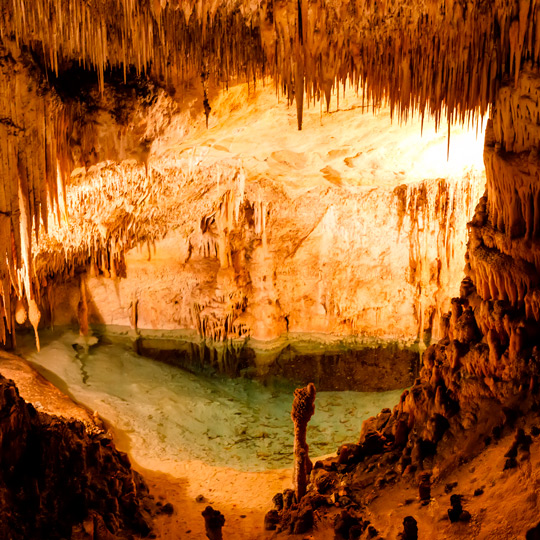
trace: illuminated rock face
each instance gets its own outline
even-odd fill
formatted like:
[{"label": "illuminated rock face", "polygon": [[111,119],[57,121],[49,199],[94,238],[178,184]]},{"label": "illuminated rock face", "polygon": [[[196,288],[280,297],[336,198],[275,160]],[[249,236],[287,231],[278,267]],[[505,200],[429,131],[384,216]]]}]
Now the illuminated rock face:
[{"label": "illuminated rock face", "polygon": [[[174,114],[148,159],[148,170],[131,162],[105,165],[73,178],[68,200],[70,227],[52,229],[37,248],[36,269],[45,280],[68,266],[92,262],[81,289],[78,280],[70,285],[52,284],[47,297],[55,324],[77,323],[81,290],[87,290],[89,322],[151,330],[194,330],[200,337],[220,341],[238,338],[274,339],[285,333],[318,333],[386,340],[412,341],[438,335],[440,317],[450,308],[450,298],[459,286],[465,265],[466,225],[485,186],[480,167],[463,157],[471,143],[480,153],[483,139],[457,131],[452,135],[456,149],[446,161],[446,134],[435,134],[432,123],[421,137],[419,122],[403,127],[391,124],[387,113],[358,115],[359,97],[342,98],[343,109],[321,116],[319,110],[305,111],[304,120],[309,138],[290,128],[295,115],[271,93],[262,91],[254,96],[239,87],[226,96],[215,112],[210,131],[182,127],[182,117]],[[144,240],[151,241],[148,247],[123,251]]]},{"label": "illuminated rock face", "polygon": [[[83,145],[72,137],[92,111],[55,92],[55,84],[74,68],[95,79],[101,93],[106,93],[106,79],[116,77],[128,82],[149,76],[179,95],[189,94],[197,87],[196,105],[201,113],[213,113],[216,88],[228,88],[240,80],[254,82],[270,75],[275,81],[277,93],[285,96],[289,104],[296,102],[296,126],[304,126],[307,106],[337,98],[346,86],[364,90],[366,103],[377,108],[387,102],[395,116],[405,120],[413,112],[434,115],[439,125],[445,114],[449,121],[474,122],[487,113],[489,105],[494,102],[504,77],[518,78],[524,59],[538,60],[540,50],[536,43],[540,10],[535,2],[500,0],[470,4],[445,0],[401,2],[374,2],[370,0],[330,1],[188,1],[165,0],[139,3],[131,0],[86,2],[62,0],[12,3],[4,0],[0,4],[1,41],[0,102],[9,113],[0,125],[2,143],[0,167],[6,190],[0,197],[0,276],[1,280],[0,341],[14,328],[14,298],[24,298],[33,314],[32,323],[37,327],[43,282],[36,278],[32,262],[31,236],[47,223],[46,210],[51,206],[60,217],[65,184],[74,165],[73,146],[84,163],[93,161],[97,143],[106,141],[81,132]],[[144,139],[132,149],[138,158],[146,161],[149,140]],[[74,87],[76,91],[86,86],[86,79]]]}]

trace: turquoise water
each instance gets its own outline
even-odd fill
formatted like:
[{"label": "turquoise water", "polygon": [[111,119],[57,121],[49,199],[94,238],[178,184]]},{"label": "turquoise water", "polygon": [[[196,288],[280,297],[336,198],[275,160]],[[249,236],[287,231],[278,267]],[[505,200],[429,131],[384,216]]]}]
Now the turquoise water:
[{"label": "turquoise water", "polygon": [[[90,348],[88,354],[78,353],[73,346],[78,336],[72,332],[61,335],[42,334],[42,349],[39,353],[28,343],[19,347],[22,353],[41,374],[69,393],[76,401],[95,411],[115,428],[129,436],[133,458],[142,465],[157,459],[179,461],[194,459],[213,465],[231,467],[239,470],[256,471],[288,467],[292,465],[293,428],[290,416],[294,387],[284,381],[264,384],[256,380],[190,373],[179,368],[140,356],[126,346],[115,344],[99,344]],[[335,452],[341,443],[356,441],[363,421],[386,407],[391,407],[397,403],[402,390],[375,393],[357,392],[317,392],[315,413],[307,429],[311,456],[321,456]]]}]

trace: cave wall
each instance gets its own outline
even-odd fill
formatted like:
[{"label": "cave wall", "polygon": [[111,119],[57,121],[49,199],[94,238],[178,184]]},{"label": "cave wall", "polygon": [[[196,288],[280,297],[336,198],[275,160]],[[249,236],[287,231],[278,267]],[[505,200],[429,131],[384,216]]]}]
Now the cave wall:
[{"label": "cave wall", "polygon": [[[279,179],[244,177],[231,170],[228,176],[221,173],[218,189],[207,189],[208,175],[202,175],[180,191],[176,214],[184,217],[172,223],[164,239],[127,252],[124,276],[106,276],[94,265],[94,272],[82,275],[90,323],[122,326],[150,330],[193,330],[200,337],[218,341],[237,338],[274,339],[285,333],[322,333],[389,340],[412,341],[430,337],[432,327],[437,335],[441,316],[449,309],[451,297],[462,279],[466,241],[466,225],[484,188],[482,175],[471,173],[459,178],[424,180],[398,185],[342,187],[326,183],[293,191],[283,189]],[[55,283],[47,297],[52,307],[52,321],[55,325],[78,324],[81,278],[77,277],[64,285]]]},{"label": "cave wall", "polygon": [[[442,319],[442,339],[425,351],[420,376],[410,390],[405,392],[383,430],[384,436],[396,446],[398,431],[402,445],[406,441],[400,460],[413,466],[413,471],[422,470],[432,471],[434,480],[481,451],[507,429],[512,429],[520,417],[537,407],[540,371],[538,302],[538,184],[537,113],[540,95],[538,89],[539,70],[527,65],[517,81],[507,80],[493,108],[485,139],[486,193],[480,200],[469,226],[470,234],[466,259],[465,277],[460,286],[459,297],[452,299],[450,312]],[[361,440],[369,434],[370,426],[365,426]],[[405,440],[402,435],[403,429],[408,433]],[[518,466],[511,463],[504,467]]]}]

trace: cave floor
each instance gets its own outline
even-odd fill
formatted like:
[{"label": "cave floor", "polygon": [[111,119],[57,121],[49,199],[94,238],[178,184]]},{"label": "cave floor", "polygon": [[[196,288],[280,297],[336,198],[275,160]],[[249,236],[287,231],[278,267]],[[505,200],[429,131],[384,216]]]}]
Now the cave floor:
[{"label": "cave floor", "polygon": [[[474,459],[458,467],[432,487],[432,500],[424,505],[419,502],[417,488],[405,481],[365,494],[371,501],[364,517],[371,521],[383,538],[394,539],[402,529],[403,517],[411,515],[416,518],[421,538],[467,540],[471,539],[500,540],[524,538],[526,531],[538,522],[540,485],[540,438],[535,436],[529,454],[519,453],[516,468],[504,471],[505,454],[512,444],[514,431],[506,431],[500,439],[491,443]],[[221,467],[213,467],[193,460],[176,463],[172,475],[145,469],[134,463],[134,467],[142,473],[156,499],[171,502],[175,509],[171,516],[161,515],[155,519],[155,537],[161,539],[183,538],[204,539],[204,522],[200,513],[209,503],[226,515],[224,537],[245,540],[288,537],[288,535],[263,532],[262,524],[273,494],[291,486],[291,471],[241,472]],[[36,372],[22,359],[6,353],[0,353],[0,373],[15,381],[23,398],[41,411],[93,424],[94,418],[87,410],[79,406]],[[450,497],[454,492],[463,495],[463,507],[471,513],[472,519],[466,523],[450,524],[447,515]],[[337,508],[320,521],[314,532],[294,538],[327,540],[335,538],[329,521]],[[526,432],[540,423],[540,419],[536,413],[518,421],[517,427],[524,427]],[[116,444],[121,449],[125,444],[121,434],[116,434]],[[457,486],[449,493],[447,485],[455,482]],[[204,501],[196,502],[197,495],[204,495]],[[482,494],[474,495],[476,490],[482,490]]]},{"label": "cave floor", "polygon": [[[144,475],[154,498],[172,503],[175,510],[171,517],[164,514],[157,517],[155,523],[155,534],[158,539],[186,538],[205,539],[204,521],[200,514],[208,504],[213,505],[226,516],[226,531],[234,533],[234,537],[239,540],[265,537],[262,528],[264,515],[274,494],[287,488],[291,483],[291,471],[287,469],[262,472],[241,472],[230,468],[209,466],[199,461],[178,462],[172,465],[174,474],[168,474],[143,468],[131,459],[133,467]],[[0,373],[15,382],[23,399],[33,404],[39,411],[67,418],[75,418],[87,424],[95,424],[95,417],[86,409],[76,403],[44,378],[21,358],[0,351]],[[128,443],[122,433],[113,433],[118,449],[125,450]],[[205,498],[200,503],[195,500],[200,494]]]}]

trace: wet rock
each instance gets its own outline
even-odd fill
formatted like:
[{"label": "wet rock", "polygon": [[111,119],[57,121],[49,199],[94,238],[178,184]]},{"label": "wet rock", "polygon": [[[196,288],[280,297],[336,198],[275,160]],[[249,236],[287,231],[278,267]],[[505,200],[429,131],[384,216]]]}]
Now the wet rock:
[{"label": "wet rock", "polygon": [[201,513],[205,521],[205,529],[206,535],[209,540],[222,540],[222,528],[225,522],[225,519],[222,513],[218,510],[214,510],[211,506],[207,506],[205,510]]},{"label": "wet rock", "polygon": [[406,516],[403,521],[403,531],[400,533],[399,538],[401,540],[418,540],[418,530],[417,523],[414,517],[410,516]]}]

